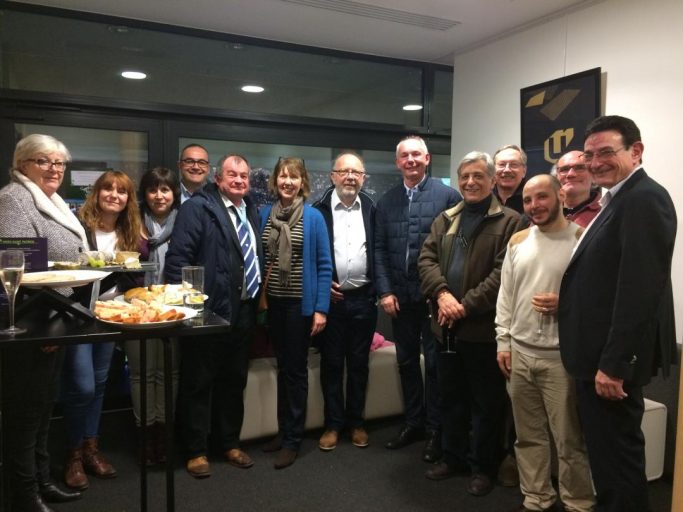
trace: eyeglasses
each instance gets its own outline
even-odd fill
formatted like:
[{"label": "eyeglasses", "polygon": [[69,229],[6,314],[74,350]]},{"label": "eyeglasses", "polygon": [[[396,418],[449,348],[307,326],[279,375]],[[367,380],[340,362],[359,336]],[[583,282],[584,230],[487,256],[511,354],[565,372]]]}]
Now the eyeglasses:
[{"label": "eyeglasses", "polygon": [[560,174],[568,174],[570,170],[572,170],[573,169],[575,173],[581,173],[587,171],[587,166],[584,164],[575,164],[573,165],[568,165],[560,167],[557,168],[557,173]]},{"label": "eyeglasses", "polygon": [[501,171],[508,167],[512,170],[516,170],[520,169],[523,165],[523,162],[514,161],[512,162],[498,162],[495,164],[495,168]]},{"label": "eyeglasses", "polygon": [[47,159],[39,158],[37,159],[26,159],[26,161],[33,162],[42,170],[47,171],[54,167],[54,170],[58,172],[64,172],[66,166],[66,162],[62,161],[51,161]]},{"label": "eyeglasses", "polygon": [[347,177],[350,175],[355,178],[359,178],[365,175],[364,171],[357,170],[349,168],[344,169],[334,170],[332,172],[343,178]]},{"label": "eyeglasses", "polygon": [[190,158],[186,158],[179,161],[182,163],[188,166],[192,166],[196,165],[200,167],[208,167],[209,163],[207,160],[201,159],[198,160]]},{"label": "eyeglasses", "polygon": [[618,152],[627,148],[623,146],[617,149],[605,148],[600,150],[594,153],[592,152],[583,152],[584,161],[589,164],[591,163],[594,158],[596,158],[599,160],[603,160],[611,158],[615,156],[617,152]]}]

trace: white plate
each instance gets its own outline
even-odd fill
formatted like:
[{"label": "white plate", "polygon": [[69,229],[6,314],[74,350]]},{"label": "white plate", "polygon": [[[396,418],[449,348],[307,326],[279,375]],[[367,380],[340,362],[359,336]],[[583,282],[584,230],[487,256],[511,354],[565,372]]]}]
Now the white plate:
[{"label": "white plate", "polygon": [[196,317],[200,312],[196,310],[184,307],[174,306],[176,307],[167,307],[163,310],[174,309],[177,311],[185,313],[185,318],[177,320],[155,322],[139,323],[124,323],[104,320],[96,317],[100,322],[123,329],[128,329],[145,330],[166,327],[181,323],[186,320]]},{"label": "white plate", "polygon": [[[110,272],[106,272],[90,270],[51,270],[44,272],[35,272],[24,274],[22,279],[21,286],[32,288],[40,288],[47,287],[51,288],[64,287],[76,287],[85,285],[104,278],[110,274]],[[30,275],[30,280],[39,277],[46,279],[35,282],[29,282],[23,281]]]}]

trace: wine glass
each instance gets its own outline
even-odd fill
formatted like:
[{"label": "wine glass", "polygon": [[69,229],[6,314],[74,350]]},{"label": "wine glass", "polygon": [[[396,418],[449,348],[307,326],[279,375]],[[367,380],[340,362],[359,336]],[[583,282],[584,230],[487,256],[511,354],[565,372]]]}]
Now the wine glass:
[{"label": "wine glass", "polygon": [[25,333],[27,329],[15,327],[14,322],[15,299],[24,270],[24,253],[20,250],[6,250],[0,252],[0,279],[7,295],[9,306],[9,328],[0,331],[1,334],[14,336],[13,335]]},{"label": "wine glass", "polygon": [[[535,307],[538,314],[538,326],[536,332],[539,336],[544,334],[544,323],[547,312]],[[546,299],[555,295],[553,292],[537,292],[532,299],[533,301],[537,301]]]}]

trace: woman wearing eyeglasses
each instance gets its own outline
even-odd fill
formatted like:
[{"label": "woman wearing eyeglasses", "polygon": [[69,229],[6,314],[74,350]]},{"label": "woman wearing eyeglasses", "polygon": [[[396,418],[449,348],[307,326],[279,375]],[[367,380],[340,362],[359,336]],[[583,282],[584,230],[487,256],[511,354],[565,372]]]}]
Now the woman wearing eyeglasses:
[{"label": "woman wearing eyeglasses", "polygon": [[[80,492],[66,492],[58,488],[50,479],[50,463],[47,448],[49,423],[64,355],[64,348],[19,344],[3,352],[6,373],[3,377],[3,411],[6,424],[5,440],[8,453],[7,467],[9,475],[12,510],[19,512],[38,510],[48,512],[53,511],[45,502],[63,502],[80,498]],[[80,251],[89,249],[86,235],[80,223],[57,192],[63,180],[66,163],[72,158],[63,143],[48,135],[32,134],[19,141],[15,149],[9,184],[0,190],[0,237],[47,237],[47,256],[49,260],[76,261]],[[74,292],[71,288],[61,288],[58,292],[68,296]]]},{"label": "woman wearing eyeglasses", "polygon": [[267,293],[270,333],[278,363],[278,435],[265,446],[263,451],[279,451],[273,466],[279,470],[291,465],[295,460],[303,438],[308,388],[307,360],[311,337],[321,332],[326,324],[326,316],[329,308],[332,271],[329,240],[324,220],[319,211],[304,202],[310,191],[309,178],[303,160],[298,158],[280,158],[269,181],[269,187],[278,200],[261,211],[262,240],[265,254],[267,287],[261,293]]}]

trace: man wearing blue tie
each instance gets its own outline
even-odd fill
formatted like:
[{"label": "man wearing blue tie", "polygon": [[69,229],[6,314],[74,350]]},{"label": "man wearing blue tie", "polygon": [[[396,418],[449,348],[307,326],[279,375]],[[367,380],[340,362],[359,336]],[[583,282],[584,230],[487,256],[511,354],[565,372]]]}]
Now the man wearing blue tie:
[{"label": "man wearing blue tie", "polygon": [[194,478],[210,477],[208,458],[208,433],[210,424],[214,444],[228,463],[240,468],[250,468],[254,461],[238,446],[244,412],[243,395],[248,373],[248,357],[261,278],[260,265],[262,251],[258,231],[258,218],[255,206],[247,195],[249,191],[249,163],[241,155],[229,154],[218,161],[215,183],[208,184],[183,204],[177,218],[166,259],[166,282],[179,282],[183,265],[200,265],[205,267],[205,292],[208,296],[207,307],[230,321],[233,327],[228,340],[219,337],[203,340],[183,340],[181,347],[181,374],[178,398],[178,416],[187,459],[186,469]]}]

